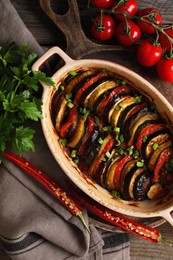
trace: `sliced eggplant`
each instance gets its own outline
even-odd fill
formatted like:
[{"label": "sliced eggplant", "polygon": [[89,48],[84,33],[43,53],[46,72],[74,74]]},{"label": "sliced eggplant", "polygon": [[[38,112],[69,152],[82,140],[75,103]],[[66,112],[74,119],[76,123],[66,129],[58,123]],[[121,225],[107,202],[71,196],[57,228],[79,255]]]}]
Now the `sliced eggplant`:
[{"label": "sliced eggplant", "polygon": [[128,141],[130,138],[130,128],[134,123],[138,121],[138,119],[144,115],[145,115],[151,110],[146,106],[145,102],[144,104],[140,104],[131,111],[132,112],[128,114],[128,116],[125,121],[123,125],[122,133],[126,141]]},{"label": "sliced eggplant", "polygon": [[149,113],[147,113],[142,116],[139,118],[137,119],[139,120],[134,120],[133,124],[131,125],[129,130],[130,132],[130,139],[128,141],[128,146],[131,146],[132,145],[134,141],[134,137],[137,130],[140,125],[149,120],[157,120],[158,118],[158,114],[151,112]]},{"label": "sliced eggplant", "polygon": [[131,198],[137,201],[142,201],[147,199],[147,194],[149,190],[151,183],[151,174],[148,170],[144,169],[143,169],[136,177],[133,183],[133,184],[130,185],[130,190]]},{"label": "sliced eggplant", "polygon": [[141,148],[141,157],[148,162],[148,160],[151,156],[154,150],[153,149],[153,144],[157,144],[159,146],[163,143],[171,139],[169,132],[168,134],[167,129],[163,129],[155,132],[143,139],[143,142]]},{"label": "sliced eggplant", "polygon": [[130,195],[129,190],[130,183],[133,176],[137,169],[136,162],[138,161],[134,160],[132,160],[128,162],[125,166],[122,171],[121,178],[121,192],[123,196],[124,199],[129,200],[131,199]]}]

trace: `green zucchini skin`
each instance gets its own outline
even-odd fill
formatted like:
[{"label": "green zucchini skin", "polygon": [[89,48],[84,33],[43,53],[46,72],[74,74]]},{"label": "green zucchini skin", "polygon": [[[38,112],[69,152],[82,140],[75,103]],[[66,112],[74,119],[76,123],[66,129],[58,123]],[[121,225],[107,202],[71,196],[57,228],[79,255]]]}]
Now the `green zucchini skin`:
[{"label": "green zucchini skin", "polygon": [[[59,82],[59,86],[64,85],[64,90],[57,89],[53,96],[51,108],[52,124],[56,126],[56,120],[60,120],[57,125],[60,126],[56,129],[58,136],[61,131],[60,127],[65,121],[68,125],[69,116],[71,107],[75,107],[77,116],[73,123],[70,127],[66,136],[65,154],[72,160],[77,161],[78,167],[82,174],[86,175],[103,187],[111,192],[115,189],[120,193],[120,198],[125,200],[134,201],[139,201],[162,198],[166,194],[173,183],[173,166],[170,171],[171,162],[173,159],[173,136],[167,123],[158,112],[158,111],[152,108],[152,102],[149,98],[138,92],[138,90],[129,83],[125,83],[115,75],[108,71],[104,72],[100,69],[91,69],[88,71],[80,71],[73,75],[68,75]],[[82,133],[79,124],[82,121],[85,128]],[[75,148],[76,158],[70,156]],[[160,152],[156,151],[159,147],[163,147]],[[109,141],[113,140],[111,146],[108,145]],[[74,136],[76,142],[73,141]],[[128,157],[126,162],[125,157]]]}]

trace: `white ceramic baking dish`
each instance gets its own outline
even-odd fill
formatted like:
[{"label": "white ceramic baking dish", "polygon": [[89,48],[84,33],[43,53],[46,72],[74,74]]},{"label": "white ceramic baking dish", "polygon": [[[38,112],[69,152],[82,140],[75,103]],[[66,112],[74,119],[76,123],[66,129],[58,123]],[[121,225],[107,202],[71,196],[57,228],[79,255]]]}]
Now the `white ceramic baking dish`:
[{"label": "white ceramic baking dish", "polygon": [[[168,196],[159,201],[149,201],[149,200],[142,202],[130,202],[119,199],[114,199],[108,191],[89,179],[84,178],[73,162],[66,157],[61,148],[58,141],[58,136],[55,130],[51,119],[50,108],[53,94],[55,90],[47,85],[42,84],[43,88],[42,105],[42,114],[43,112],[42,126],[45,137],[52,154],[65,173],[79,188],[96,201],[110,209],[111,209],[120,213],[134,217],[150,218],[155,217],[162,217],[168,221],[173,226],[173,220],[171,216],[171,212],[173,209],[173,194],[168,194]],[[47,60],[55,54],[62,58],[65,63],[52,77],[57,86],[61,79],[65,77],[69,71],[79,70],[85,68],[105,68],[121,77],[126,79],[141,92],[151,98],[156,104],[160,112],[169,123],[172,128],[173,124],[173,108],[170,104],[156,88],[143,78],[134,72],[116,63],[98,59],[89,59],[73,60],[63,51],[58,47],[54,47],[50,49],[41,57],[35,62],[32,68],[33,71],[38,71]]]}]

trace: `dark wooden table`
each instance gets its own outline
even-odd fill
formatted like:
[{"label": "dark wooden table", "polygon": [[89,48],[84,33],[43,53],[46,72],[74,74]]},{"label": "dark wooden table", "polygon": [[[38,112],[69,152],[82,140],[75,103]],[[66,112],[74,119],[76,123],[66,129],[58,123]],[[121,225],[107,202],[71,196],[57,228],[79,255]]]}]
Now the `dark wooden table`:
[{"label": "dark wooden table", "polygon": [[[33,0],[12,0],[13,5],[14,5],[25,24],[32,33],[38,42],[42,47],[48,48],[56,45],[60,47],[65,50],[66,48],[66,40],[65,36],[62,32],[45,14],[40,7],[39,1]],[[167,246],[161,243],[155,244],[145,241],[134,236],[130,234],[130,239],[131,245],[130,249],[131,259],[134,260],[145,260],[149,259],[166,260],[173,259],[173,248]],[[135,63],[133,50],[128,52],[126,51],[124,55],[121,54],[121,51],[115,51],[113,52],[116,57],[117,61],[126,65],[133,69],[142,75],[146,78],[158,88],[166,97],[173,106],[173,84],[166,84],[158,80],[155,71],[152,69],[145,69],[134,63]],[[172,0],[157,0],[153,1],[149,0],[137,0],[139,8],[150,7],[155,7],[161,12],[163,17],[164,23],[168,23],[173,22],[173,4]],[[81,10],[81,22],[87,36],[89,36],[88,31],[88,24],[87,19],[89,18],[85,8],[87,1],[85,0],[78,0]],[[167,240],[173,241],[173,228],[168,223],[164,223],[157,228]],[[60,15],[66,12],[68,8],[68,1],[64,0],[52,1],[52,5],[56,10],[60,10]],[[5,260],[11,259],[7,256],[0,249],[0,260]],[[89,56],[91,57],[95,57],[94,53]],[[107,57],[110,58],[112,54]]]}]

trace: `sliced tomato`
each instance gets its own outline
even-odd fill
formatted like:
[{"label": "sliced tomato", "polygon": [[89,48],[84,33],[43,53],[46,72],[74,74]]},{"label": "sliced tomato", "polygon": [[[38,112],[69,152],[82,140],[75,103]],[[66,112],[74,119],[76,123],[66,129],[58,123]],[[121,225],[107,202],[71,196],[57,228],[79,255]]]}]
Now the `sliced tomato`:
[{"label": "sliced tomato", "polygon": [[165,129],[165,125],[163,124],[149,124],[151,125],[147,125],[140,133],[139,137],[137,138],[136,147],[137,150],[140,150],[144,139],[144,137],[146,137],[152,134],[157,131],[164,129]]},{"label": "sliced tomato", "polygon": [[123,156],[121,160],[118,163],[115,169],[114,177],[114,181],[115,189],[120,192],[121,192],[121,177],[122,171],[127,162],[128,162],[133,159],[133,157],[129,155],[125,155],[127,156]]},{"label": "sliced tomato", "polygon": [[106,153],[111,151],[111,150],[115,144],[115,138],[110,139],[109,141],[104,148],[99,157],[95,163],[93,171],[94,174],[96,172],[99,166],[102,161],[103,158],[107,159],[106,158]]},{"label": "sliced tomato", "polygon": [[87,81],[77,92],[74,99],[73,103],[76,105],[78,105],[78,104],[80,97],[85,90],[93,84],[99,79],[104,76],[105,76],[105,73],[100,72],[100,73],[95,76],[94,76]]},{"label": "sliced tomato", "polygon": [[60,132],[60,136],[61,138],[65,138],[70,128],[75,122],[77,118],[77,112],[76,107],[72,107],[69,112],[69,114],[67,120],[61,127]]},{"label": "sliced tomato", "polygon": [[117,86],[119,87],[115,87],[110,93],[109,96],[104,99],[100,104],[98,107],[98,114],[100,115],[103,111],[104,108],[108,103],[115,95],[120,93],[121,92],[125,90],[129,90],[129,86]]},{"label": "sliced tomato", "polygon": [[161,154],[156,165],[154,169],[154,177],[152,179],[152,183],[155,183],[160,182],[160,173],[162,168],[168,161],[171,158],[172,154],[172,149],[170,148],[168,148],[164,150]]}]

